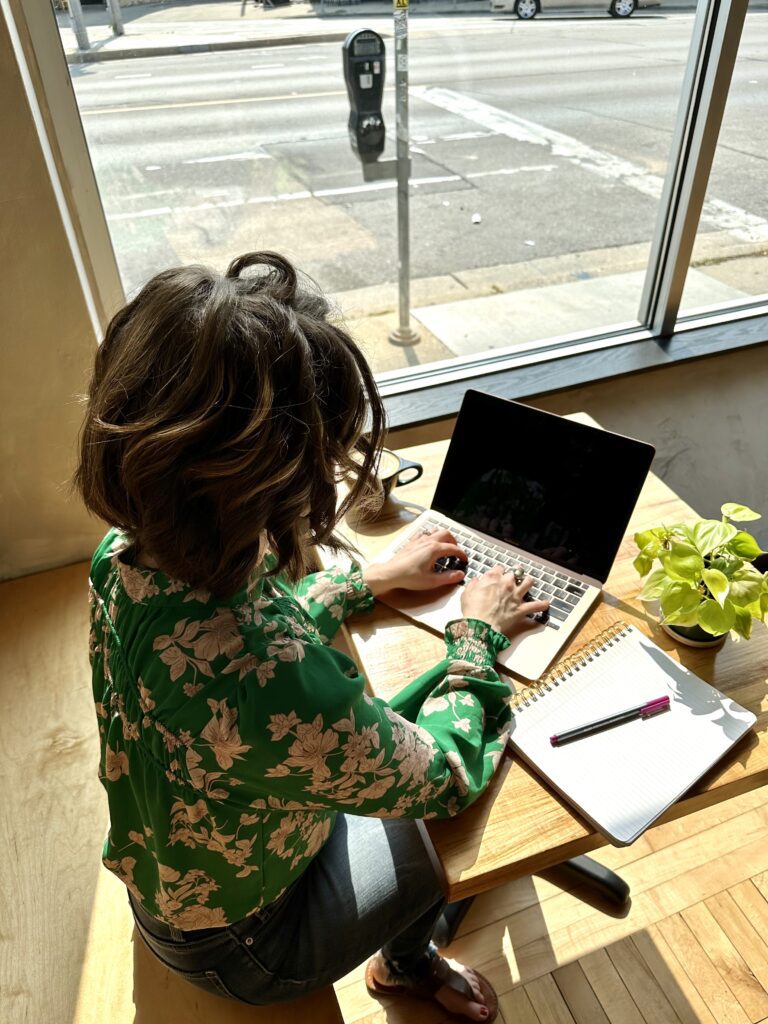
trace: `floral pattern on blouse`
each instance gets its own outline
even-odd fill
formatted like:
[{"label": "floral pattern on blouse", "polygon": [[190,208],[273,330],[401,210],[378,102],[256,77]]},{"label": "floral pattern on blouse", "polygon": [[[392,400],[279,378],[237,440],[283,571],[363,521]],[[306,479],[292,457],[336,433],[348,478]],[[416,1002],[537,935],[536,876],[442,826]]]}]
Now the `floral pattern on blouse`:
[{"label": "floral pattern on blouse", "polygon": [[328,839],[338,811],[371,816],[424,818],[453,816],[476,799],[490,781],[503,751],[509,726],[508,689],[493,669],[496,654],[509,642],[480,620],[457,620],[446,627],[446,657],[387,703],[366,693],[362,676],[351,658],[328,646],[340,624],[351,614],[371,610],[374,601],[358,567],[314,573],[295,584],[262,574],[275,564],[268,558],[244,589],[225,601],[157,572],[130,565],[127,541],[112,530],[96,551],[91,566],[91,656],[94,698],[101,742],[99,774],[108,796],[111,823],[102,858],[149,913],[184,930],[222,926],[240,919],[275,900],[303,872]]}]

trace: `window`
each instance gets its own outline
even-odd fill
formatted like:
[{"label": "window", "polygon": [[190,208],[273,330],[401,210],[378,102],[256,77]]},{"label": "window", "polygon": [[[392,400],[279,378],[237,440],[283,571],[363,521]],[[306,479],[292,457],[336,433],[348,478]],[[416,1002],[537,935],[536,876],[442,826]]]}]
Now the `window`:
[{"label": "window", "polygon": [[[642,4],[629,18],[610,17],[602,0],[589,16],[542,0],[537,18],[527,22],[504,10],[487,10],[483,6],[447,19],[413,11],[410,19],[411,245],[410,274],[412,322],[422,336],[415,346],[392,345],[390,334],[397,321],[397,255],[394,181],[365,182],[347,137],[348,103],[342,75],[339,39],[282,46],[287,15],[242,7],[244,26],[270,31],[282,45],[71,64],[71,73],[123,282],[129,294],[162,266],[200,260],[221,267],[237,252],[259,247],[283,250],[338,299],[388,393],[504,370],[506,366],[598,349],[605,367],[623,345],[674,334],[680,307],[691,330],[690,313],[714,305],[721,316],[766,292],[759,255],[766,210],[756,207],[765,88],[759,65],[768,19],[760,10],[749,16],[710,184],[706,185],[746,6],[743,0],[715,0],[686,8]],[[388,40],[389,74],[384,106],[390,157],[395,137],[392,20],[357,7],[342,28],[374,27]],[[159,13],[127,7],[126,32],[148,38]],[[191,26],[166,5],[163,31],[187,43]],[[328,4],[313,7],[312,33],[341,23],[323,22]],[[764,340],[768,331],[758,328],[752,340]],[[727,221],[736,209],[743,221]]]},{"label": "window", "polygon": [[[768,75],[765,70],[765,31],[768,20],[764,12],[751,11],[747,13],[701,218],[681,304],[682,314],[768,300],[768,192],[764,185],[764,155],[768,146]],[[698,291],[695,279],[706,279],[709,291],[702,296]]]}]

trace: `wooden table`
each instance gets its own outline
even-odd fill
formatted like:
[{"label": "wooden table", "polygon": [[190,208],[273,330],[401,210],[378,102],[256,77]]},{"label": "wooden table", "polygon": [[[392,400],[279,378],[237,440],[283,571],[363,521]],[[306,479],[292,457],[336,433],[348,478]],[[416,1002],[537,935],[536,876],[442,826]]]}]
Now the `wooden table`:
[{"label": "wooden table", "polygon": [[[696,518],[696,513],[659,479],[651,473],[642,492],[603,595],[561,656],[571,653],[598,632],[622,619],[635,625],[681,663],[758,715],[755,730],[744,738],[727,757],[658,821],[667,821],[768,783],[768,741],[765,732],[768,720],[768,628],[757,622],[750,642],[728,640],[716,651],[685,648],[672,642],[636,598],[642,582],[631,564],[637,552],[632,539],[635,532],[665,522],[669,524]],[[452,901],[490,889],[505,881],[537,871],[603,846],[607,841],[546,786],[528,767],[512,756],[503,759],[495,778],[481,798],[456,819],[427,822],[427,828],[444,873],[446,894]],[[373,693],[386,700],[445,655],[443,639],[378,602],[374,614],[349,620],[343,636],[368,680]],[[430,503],[448,442],[442,441],[402,449],[402,455],[425,465],[423,478],[394,492],[377,522],[343,531],[370,561]],[[524,684],[510,677],[516,688]]]}]

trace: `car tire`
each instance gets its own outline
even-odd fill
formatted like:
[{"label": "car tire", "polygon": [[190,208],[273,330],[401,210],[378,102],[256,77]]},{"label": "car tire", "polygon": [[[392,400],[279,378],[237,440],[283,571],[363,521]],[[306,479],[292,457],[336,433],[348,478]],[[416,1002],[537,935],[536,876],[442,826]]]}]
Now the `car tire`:
[{"label": "car tire", "polygon": [[[538,0],[515,0],[513,10],[516,17],[522,20],[531,20],[539,13],[540,9]],[[611,1],[616,3],[616,0]]]},{"label": "car tire", "polygon": [[637,0],[611,0],[608,12],[612,17],[619,18],[627,18],[631,16],[637,8]]}]

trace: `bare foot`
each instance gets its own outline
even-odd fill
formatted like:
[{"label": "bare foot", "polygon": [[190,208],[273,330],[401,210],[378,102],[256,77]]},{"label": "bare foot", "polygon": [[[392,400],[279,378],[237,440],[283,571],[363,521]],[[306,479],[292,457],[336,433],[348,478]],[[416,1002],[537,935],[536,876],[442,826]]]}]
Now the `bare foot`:
[{"label": "bare foot", "polygon": [[[484,1022],[489,1019],[489,1010],[485,1003],[481,987],[476,974],[473,970],[452,959],[445,958],[448,964],[469,983],[474,998],[470,998],[445,985],[436,991],[433,998],[452,1014],[462,1016],[471,1021]],[[379,956],[373,961],[372,972],[375,979],[381,986],[391,986],[397,983],[397,978],[391,974],[383,957]]]}]

